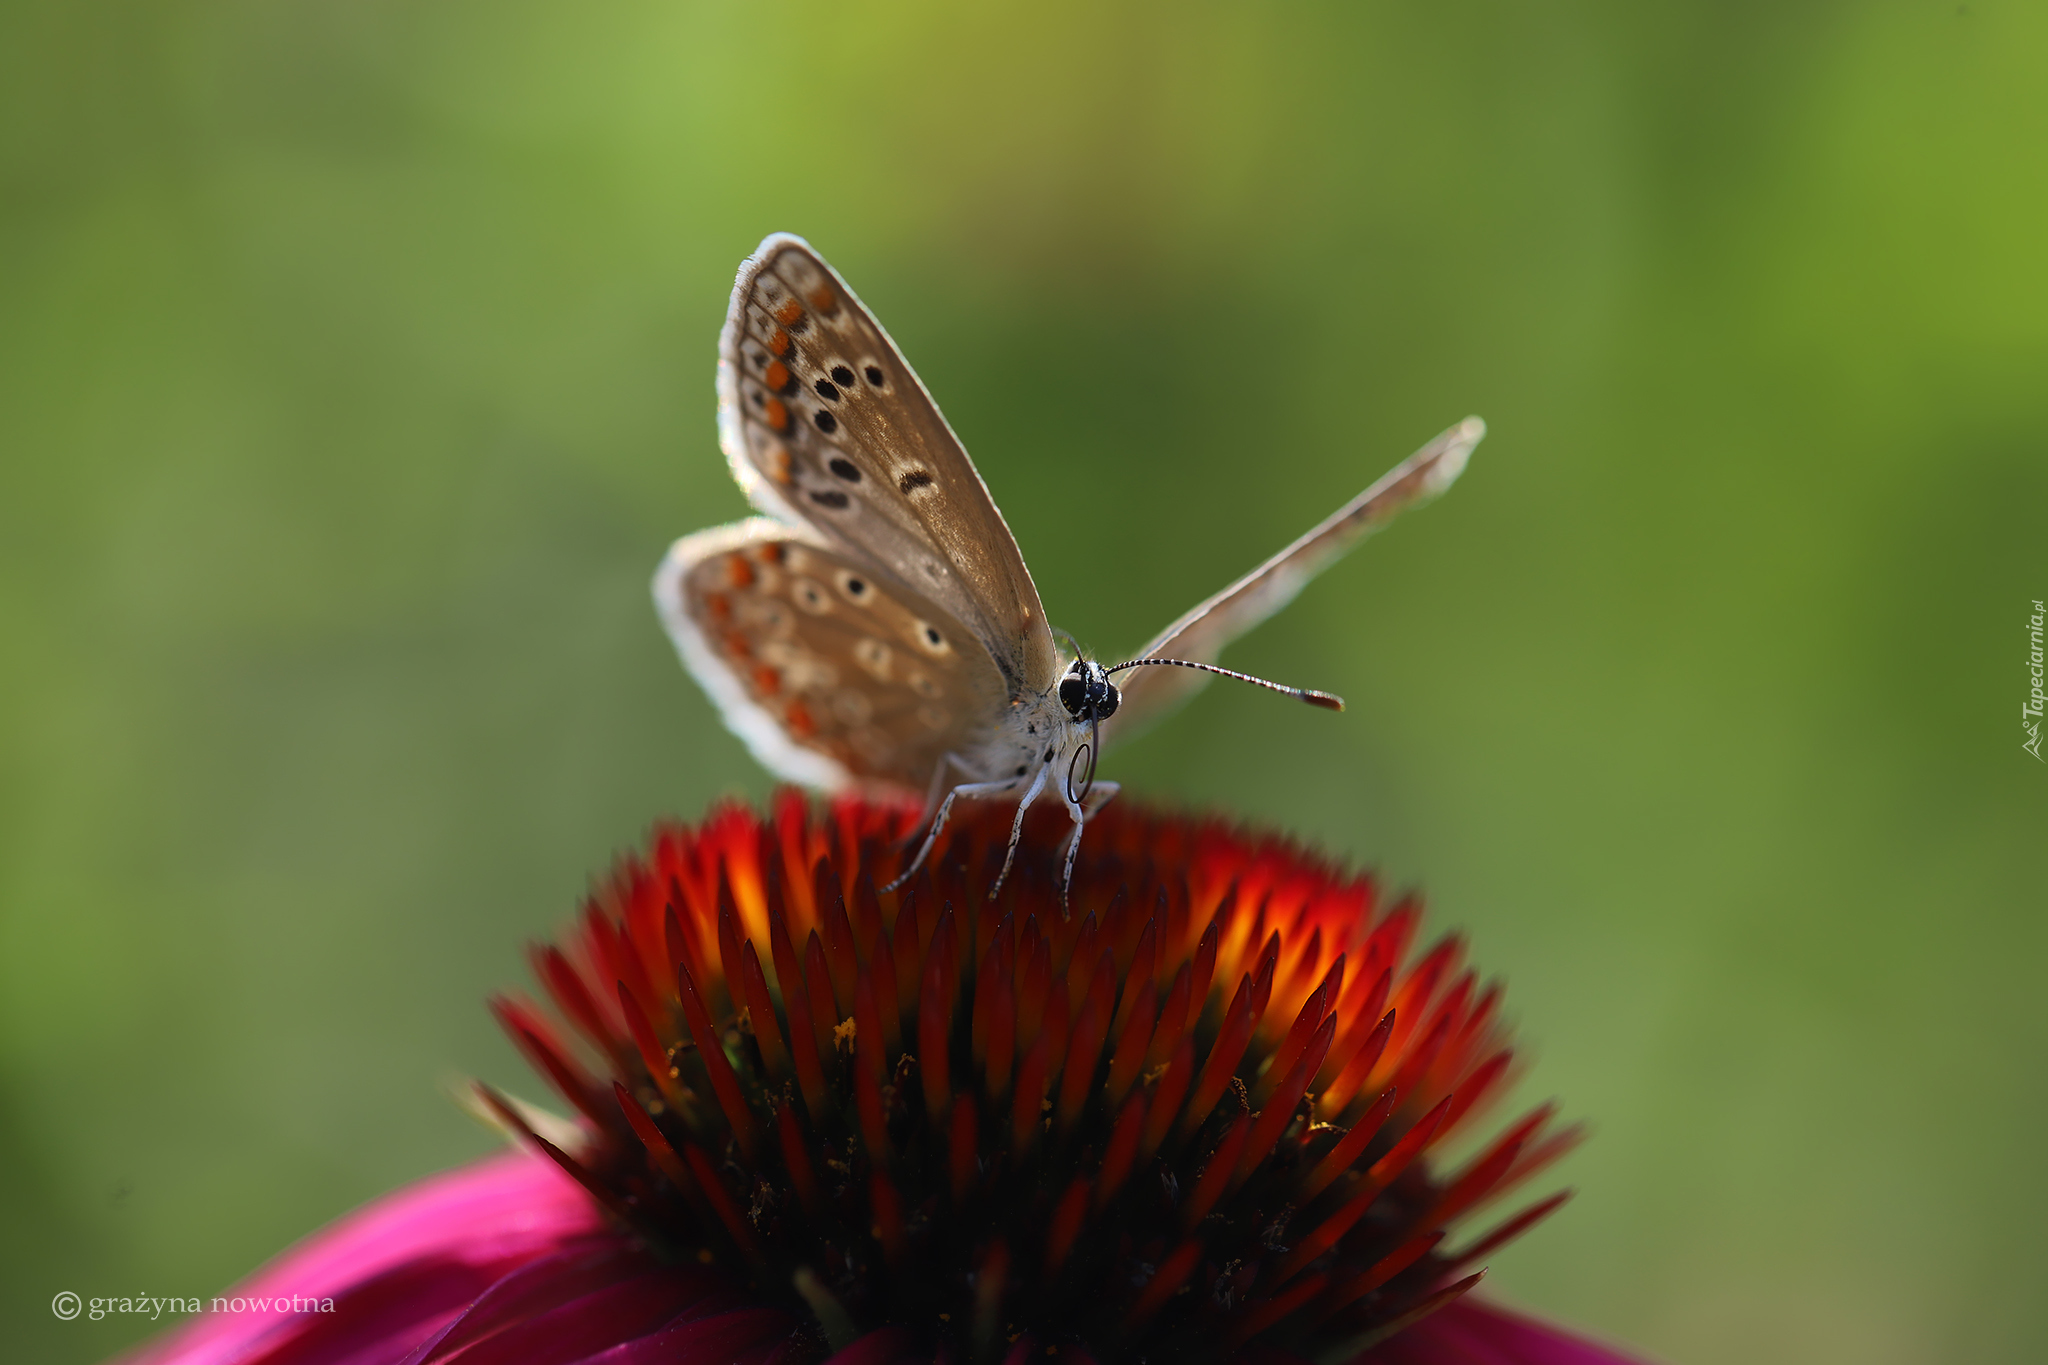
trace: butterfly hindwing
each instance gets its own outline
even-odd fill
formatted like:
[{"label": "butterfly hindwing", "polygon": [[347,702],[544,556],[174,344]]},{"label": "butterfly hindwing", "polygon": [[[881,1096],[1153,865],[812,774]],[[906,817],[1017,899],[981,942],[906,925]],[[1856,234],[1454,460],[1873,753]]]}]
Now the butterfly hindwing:
[{"label": "butterfly hindwing", "polygon": [[922,791],[945,754],[968,746],[1004,704],[1005,684],[983,650],[949,615],[861,561],[777,522],[759,518],[686,536],[671,549],[655,579],[656,603],[685,661],[718,703],[728,724],[769,768],[782,777],[831,790],[877,784]]},{"label": "butterfly hindwing", "polygon": [[768,238],[740,270],[721,344],[719,379],[721,438],[737,477],[755,505],[794,526],[812,527],[825,542],[877,564],[963,625],[988,653],[1011,693],[1046,691],[1057,678],[1061,664],[1039,598],[1013,537],[960,443],[899,351],[841,279],[801,239],[781,234]]}]

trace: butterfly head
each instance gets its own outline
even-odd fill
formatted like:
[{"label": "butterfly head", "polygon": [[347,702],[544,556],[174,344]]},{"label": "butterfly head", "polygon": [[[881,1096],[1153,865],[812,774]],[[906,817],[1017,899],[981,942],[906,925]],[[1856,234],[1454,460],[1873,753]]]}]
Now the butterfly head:
[{"label": "butterfly head", "polygon": [[1116,712],[1121,700],[1119,691],[1100,664],[1086,659],[1076,659],[1058,684],[1058,698],[1071,718],[1078,722],[1107,720]]}]

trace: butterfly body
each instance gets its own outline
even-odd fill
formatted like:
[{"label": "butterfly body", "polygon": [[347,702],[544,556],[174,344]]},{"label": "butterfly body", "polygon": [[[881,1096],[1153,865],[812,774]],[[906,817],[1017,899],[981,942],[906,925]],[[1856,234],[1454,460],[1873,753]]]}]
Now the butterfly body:
[{"label": "butterfly body", "polygon": [[[1092,777],[1104,742],[1153,720],[1203,679],[1186,671],[1206,668],[1225,643],[1279,608],[1321,567],[1400,509],[1446,488],[1485,429],[1475,418],[1450,429],[1290,548],[1183,617],[1129,663],[1110,669],[1060,648],[1015,541],[967,454],[899,350],[841,279],[799,238],[776,234],[741,266],[721,341],[718,379],[720,440],[739,484],[763,516],[685,536],[673,546],[654,577],[656,604],[684,660],[758,758],[778,776],[829,791],[860,789],[922,795],[933,819],[912,868],[927,854],[957,798],[1016,798],[1018,817],[1049,787],[1074,820],[1069,866],[1088,815],[1117,789]],[[1277,688],[1328,706],[1335,698]],[[1121,690],[1109,675],[1136,668]]]}]

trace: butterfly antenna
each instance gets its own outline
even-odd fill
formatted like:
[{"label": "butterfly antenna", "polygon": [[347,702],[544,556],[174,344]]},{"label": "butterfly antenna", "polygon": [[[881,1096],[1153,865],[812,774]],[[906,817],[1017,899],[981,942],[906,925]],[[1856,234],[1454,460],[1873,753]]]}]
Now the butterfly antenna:
[{"label": "butterfly antenna", "polygon": [[1337,711],[1345,710],[1342,698],[1324,691],[1285,686],[1259,677],[1200,662],[1166,658],[1145,658],[1121,663],[1105,670],[1106,674],[1113,674],[1136,667],[1169,665],[1197,670],[1226,677],[1280,693],[1321,708]]}]

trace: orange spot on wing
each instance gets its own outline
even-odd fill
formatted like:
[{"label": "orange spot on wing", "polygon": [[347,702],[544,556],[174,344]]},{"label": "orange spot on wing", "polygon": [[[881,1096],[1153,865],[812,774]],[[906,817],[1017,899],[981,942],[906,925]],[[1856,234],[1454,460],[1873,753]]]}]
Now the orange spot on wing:
[{"label": "orange spot on wing", "polygon": [[780,542],[768,542],[759,547],[759,555],[763,562],[773,564],[780,564],[784,562],[787,554],[787,547]]},{"label": "orange spot on wing", "polygon": [[790,349],[790,339],[787,332],[778,328],[768,340],[767,345],[771,354],[780,357],[787,355]]},{"label": "orange spot on wing", "polygon": [[788,430],[789,420],[788,411],[780,399],[771,397],[767,401],[764,407],[764,418],[770,427],[779,433]]},{"label": "orange spot on wing", "polygon": [[773,315],[776,321],[786,328],[802,318],[803,312],[801,304],[792,298],[775,311]]},{"label": "orange spot on wing", "polygon": [[828,314],[836,310],[837,300],[829,286],[821,284],[810,293],[809,300],[818,311]]},{"label": "orange spot on wing", "polygon": [[773,695],[779,691],[781,682],[779,673],[773,668],[762,664],[754,670],[752,676],[753,681],[758,690],[767,695]]},{"label": "orange spot on wing", "polygon": [[713,594],[705,599],[705,608],[712,620],[722,625],[729,623],[732,615],[731,603],[725,596]]},{"label": "orange spot on wing", "polygon": [[728,556],[725,562],[729,587],[744,588],[751,586],[755,580],[755,571],[743,555],[737,553]]},{"label": "orange spot on wing", "polygon": [[790,379],[790,373],[787,366],[780,359],[769,362],[764,374],[764,382],[769,389],[778,391],[786,387]]},{"label": "orange spot on wing", "polygon": [[808,738],[816,733],[816,724],[808,709],[800,702],[790,704],[785,714],[785,721],[791,733],[800,738]]},{"label": "orange spot on wing", "polygon": [[723,638],[723,645],[728,655],[737,660],[745,660],[751,657],[751,649],[745,637],[737,632],[728,632]]}]

